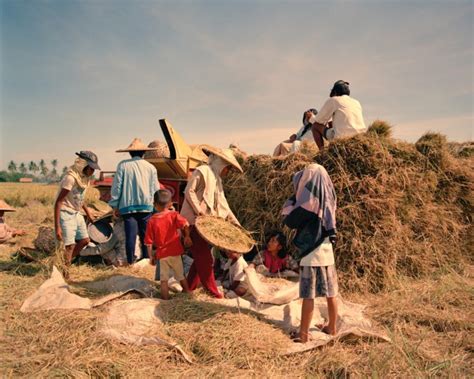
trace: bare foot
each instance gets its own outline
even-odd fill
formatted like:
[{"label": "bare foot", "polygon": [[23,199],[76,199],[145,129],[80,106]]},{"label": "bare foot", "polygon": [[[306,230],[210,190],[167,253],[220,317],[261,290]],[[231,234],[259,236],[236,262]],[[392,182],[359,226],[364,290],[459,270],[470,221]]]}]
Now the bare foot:
[{"label": "bare foot", "polygon": [[332,329],[328,327],[330,326],[326,324],[317,324],[316,327],[322,332],[329,335],[336,335],[337,333],[337,332],[336,328]]}]

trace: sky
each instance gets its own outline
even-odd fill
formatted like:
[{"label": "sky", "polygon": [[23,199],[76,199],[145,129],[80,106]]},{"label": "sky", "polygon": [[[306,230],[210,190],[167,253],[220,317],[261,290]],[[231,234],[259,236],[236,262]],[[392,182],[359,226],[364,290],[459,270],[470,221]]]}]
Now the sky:
[{"label": "sky", "polygon": [[380,118],[394,125],[394,137],[413,142],[428,131],[441,132],[454,141],[473,140],[474,129],[473,1],[367,1],[250,1],[244,0],[146,1],[0,0],[0,169],[5,169],[9,161],[22,162],[58,159],[60,167],[72,164],[76,150],[91,150],[95,152],[103,169],[112,170],[127,155],[114,152],[128,145],[135,136],[146,142],[163,138],[157,121],[165,117],[189,144],[206,143],[221,147],[235,143],[248,153],[271,153],[276,145],[300,128],[303,111],[309,108],[321,109],[335,80],[350,81],[351,95],[362,103],[366,124]]}]

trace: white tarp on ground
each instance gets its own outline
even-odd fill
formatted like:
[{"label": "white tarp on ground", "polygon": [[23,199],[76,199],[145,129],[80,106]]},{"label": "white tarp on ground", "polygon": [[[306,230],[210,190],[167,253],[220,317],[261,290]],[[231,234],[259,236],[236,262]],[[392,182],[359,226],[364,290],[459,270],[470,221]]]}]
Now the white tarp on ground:
[{"label": "white tarp on ground", "polygon": [[[36,292],[26,299],[21,308],[21,312],[26,312],[51,309],[90,309],[122,296],[131,291],[136,291],[145,296],[150,295],[150,280],[128,276],[115,276],[103,281],[89,283],[88,288],[96,290],[114,292],[106,296],[95,300],[82,297],[71,293],[68,286],[57,269],[53,268],[52,276]],[[189,362],[189,358],[179,346],[156,336],[156,327],[162,324],[162,315],[161,300],[147,298],[141,299],[116,301],[110,305],[104,323],[103,332],[123,342],[138,344],[156,344],[165,345],[177,350]],[[274,285],[258,281],[260,276],[249,274],[250,282],[253,287],[252,291],[260,301],[249,300],[241,298],[229,299],[212,299],[200,300],[236,308],[248,310],[260,314],[268,321],[288,332],[296,330],[300,325],[301,300],[295,298],[295,283],[288,282],[287,288],[280,284],[282,288],[276,291]],[[339,307],[338,336],[330,336],[319,331],[314,325],[322,323],[327,319],[327,307],[325,298],[315,299],[315,308],[311,325],[312,341],[305,344],[300,344],[289,341],[286,355],[310,350],[326,344],[336,339],[347,338],[371,338],[390,341],[386,334],[375,331],[370,320],[363,314],[364,306],[346,301],[339,297],[338,302]],[[272,302],[280,302],[285,296],[289,299],[287,304],[263,304],[262,299]]]}]

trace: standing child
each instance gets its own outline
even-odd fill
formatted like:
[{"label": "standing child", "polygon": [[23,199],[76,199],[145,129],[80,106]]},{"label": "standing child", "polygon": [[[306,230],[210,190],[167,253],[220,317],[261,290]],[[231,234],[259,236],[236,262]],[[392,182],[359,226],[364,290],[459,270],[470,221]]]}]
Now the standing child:
[{"label": "standing child", "polygon": [[298,230],[293,242],[299,250],[300,266],[300,298],[303,299],[299,340],[304,343],[310,339],[309,330],[313,314],[315,297],[326,297],[329,317],[328,324],[319,326],[322,332],[332,335],[337,334],[337,327],[338,309],[337,305],[338,285],[333,249],[336,236],[336,195],[332,181],[324,167],[315,163],[309,165],[303,170],[298,172],[294,175],[293,182],[296,194],[286,202],[282,214],[286,216],[284,222],[288,227]]},{"label": "standing child", "polygon": [[[193,245],[190,237],[189,224],[185,218],[181,216],[178,212],[168,210],[172,205],[171,193],[166,190],[157,190],[154,195],[154,206],[157,212],[149,220],[146,228],[145,241],[150,259],[150,264],[155,265],[157,259],[160,262],[159,268],[161,288],[161,297],[166,300],[169,299],[169,291],[168,282],[171,268],[174,272],[174,276],[180,283],[184,292],[189,292],[187,280],[185,279],[181,255],[185,252],[181,242],[178,230],[182,230],[184,235],[184,246],[188,248]],[[152,250],[153,245],[156,249],[156,256],[153,256]]]},{"label": "standing child", "polygon": [[247,291],[247,286],[245,282],[246,275],[244,269],[249,266],[244,259],[242,254],[240,254],[233,252],[227,252],[226,254],[229,259],[228,260],[224,269],[229,272],[228,273],[229,280],[226,286],[228,290],[232,290],[236,295],[240,296],[244,296]]}]

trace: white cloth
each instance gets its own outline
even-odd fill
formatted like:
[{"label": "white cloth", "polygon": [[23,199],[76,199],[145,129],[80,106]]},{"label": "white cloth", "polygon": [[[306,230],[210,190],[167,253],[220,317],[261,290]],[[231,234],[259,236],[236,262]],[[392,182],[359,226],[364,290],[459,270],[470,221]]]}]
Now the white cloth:
[{"label": "white cloth", "polygon": [[334,131],[335,131],[335,138],[348,137],[356,134],[365,132],[367,129],[363,117],[361,104],[355,99],[347,95],[331,97],[327,100],[319,112],[315,117],[315,122],[322,124],[325,124],[332,119]]},{"label": "white cloth", "polygon": [[241,256],[234,262],[230,259],[229,258],[224,269],[229,271],[229,275],[230,283],[231,285],[234,281],[243,282],[244,282],[246,277],[245,270],[248,266],[247,262],[244,260],[243,256]]},{"label": "white cloth", "polygon": [[61,179],[60,188],[58,194],[63,188],[69,191],[61,205],[61,210],[65,210],[71,212],[81,212],[84,202],[85,192],[88,187],[80,187],[77,183],[76,179],[70,174],[66,174],[62,180]]},{"label": "white cloth", "polygon": [[335,263],[333,249],[332,244],[329,240],[329,238],[325,238],[324,242],[311,252],[301,259],[300,266],[320,267],[333,265]]}]

